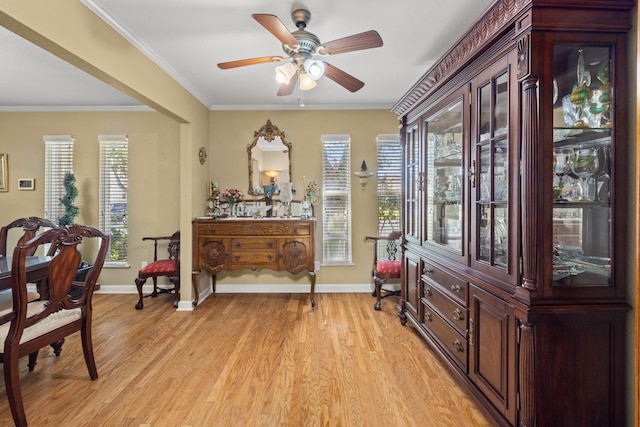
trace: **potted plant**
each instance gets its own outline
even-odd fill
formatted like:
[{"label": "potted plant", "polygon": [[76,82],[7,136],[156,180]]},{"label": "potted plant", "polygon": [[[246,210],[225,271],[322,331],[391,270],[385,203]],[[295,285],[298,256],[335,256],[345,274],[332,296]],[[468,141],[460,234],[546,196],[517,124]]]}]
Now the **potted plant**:
[{"label": "potted plant", "polygon": [[[64,213],[59,217],[57,222],[60,227],[71,225],[73,224],[79,212],[79,208],[74,204],[75,200],[79,193],[75,184],[76,180],[74,173],[70,172],[67,172],[64,177],[63,181],[64,191],[65,189],[64,195],[59,199],[64,208]],[[93,266],[82,260],[78,268],[74,281],[84,282],[89,271]]]}]

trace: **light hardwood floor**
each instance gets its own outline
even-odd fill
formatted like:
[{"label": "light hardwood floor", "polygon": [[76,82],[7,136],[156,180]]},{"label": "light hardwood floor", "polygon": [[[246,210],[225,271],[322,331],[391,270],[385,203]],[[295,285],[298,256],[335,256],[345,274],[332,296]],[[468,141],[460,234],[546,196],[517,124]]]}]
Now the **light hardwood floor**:
[{"label": "light hardwood floor", "polygon": [[[317,308],[312,311],[305,294],[282,295],[278,294],[241,295],[220,294],[207,298],[195,312],[175,312],[171,306],[172,295],[145,299],[145,309],[134,310],[137,295],[95,295],[93,339],[100,378],[92,383],[85,366],[79,339],[75,336],[67,339],[60,357],[56,358],[50,348],[41,350],[35,372],[28,373],[25,358],[21,361],[21,379],[27,417],[31,426],[444,426],[491,426],[488,418],[473,398],[468,396],[413,328],[401,325],[395,313],[396,299],[383,299],[383,311],[374,312],[371,294],[316,294]],[[3,383],[0,379],[0,426],[12,424]]]}]

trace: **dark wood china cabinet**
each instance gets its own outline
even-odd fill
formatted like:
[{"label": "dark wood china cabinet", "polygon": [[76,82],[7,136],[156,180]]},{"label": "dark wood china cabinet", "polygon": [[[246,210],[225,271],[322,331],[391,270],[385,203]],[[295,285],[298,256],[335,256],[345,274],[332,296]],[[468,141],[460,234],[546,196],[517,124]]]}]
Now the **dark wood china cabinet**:
[{"label": "dark wood china cabinet", "polygon": [[635,1],[617,0],[497,0],[392,109],[401,118],[404,155],[403,192],[403,224],[404,230],[402,296],[398,308],[401,320],[415,327],[435,351],[439,353],[500,426],[619,426],[625,424],[625,319],[630,307],[626,302],[627,168],[627,40]]}]

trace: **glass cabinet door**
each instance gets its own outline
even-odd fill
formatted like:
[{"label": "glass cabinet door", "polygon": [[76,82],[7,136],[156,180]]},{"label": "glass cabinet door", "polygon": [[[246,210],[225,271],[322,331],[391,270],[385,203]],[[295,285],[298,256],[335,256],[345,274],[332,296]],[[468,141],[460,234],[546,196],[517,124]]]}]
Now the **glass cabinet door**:
[{"label": "glass cabinet door", "polygon": [[553,148],[552,153],[553,191],[548,193],[553,197],[553,233],[549,249],[553,254],[553,286],[578,286],[609,285],[611,266],[611,201],[612,127],[612,97],[614,85],[611,70],[611,48],[606,46],[581,46],[570,44],[559,44],[554,46],[553,115]]},{"label": "glass cabinet door", "polygon": [[504,272],[508,272],[510,242],[509,209],[509,142],[508,138],[509,85],[509,70],[503,70],[475,87],[476,105],[476,129],[474,141],[474,157],[471,164],[472,185],[475,189],[474,235],[475,247],[475,259],[480,269],[484,266]]},{"label": "glass cabinet door", "polygon": [[425,237],[427,242],[436,244],[445,249],[459,255],[463,253],[463,196],[465,188],[463,177],[463,134],[462,130],[463,116],[463,100],[458,100],[425,120],[424,124],[426,135],[426,205],[426,223]]},{"label": "glass cabinet door", "polygon": [[404,141],[405,147],[403,151],[404,155],[404,165],[405,169],[404,178],[404,190],[405,196],[404,213],[405,219],[404,223],[406,240],[416,243],[420,243],[420,195],[422,191],[423,179],[421,168],[421,157],[419,123],[417,123],[407,128]]}]

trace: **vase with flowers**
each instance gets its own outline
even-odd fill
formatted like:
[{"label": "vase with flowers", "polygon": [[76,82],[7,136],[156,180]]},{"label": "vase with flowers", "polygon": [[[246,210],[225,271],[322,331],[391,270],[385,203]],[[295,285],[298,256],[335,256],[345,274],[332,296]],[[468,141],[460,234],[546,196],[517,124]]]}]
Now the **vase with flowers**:
[{"label": "vase with flowers", "polygon": [[226,189],[220,193],[220,198],[228,203],[229,211],[229,216],[236,216],[237,212],[236,211],[236,205],[242,201],[244,197],[243,192],[239,190],[234,188],[229,188],[231,189]]},{"label": "vase with flowers", "polygon": [[316,181],[312,179],[308,184],[305,179],[307,178],[303,177],[305,188],[304,199],[302,205],[302,210],[301,215],[302,219],[313,218],[314,214],[313,208],[315,204],[319,203],[319,196],[320,192],[319,187]]},{"label": "vase with flowers", "polygon": [[220,195],[221,191],[218,182],[210,181],[207,199],[206,200],[206,206],[205,215],[212,217],[219,217],[221,213],[220,210]]}]

